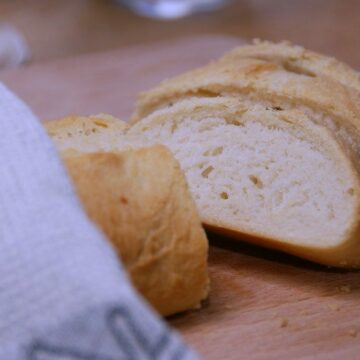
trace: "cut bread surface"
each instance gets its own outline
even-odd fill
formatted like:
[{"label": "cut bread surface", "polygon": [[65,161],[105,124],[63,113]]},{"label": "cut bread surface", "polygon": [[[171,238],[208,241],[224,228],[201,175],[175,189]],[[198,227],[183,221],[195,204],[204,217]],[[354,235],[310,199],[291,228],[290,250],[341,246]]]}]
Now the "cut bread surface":
[{"label": "cut bread surface", "polygon": [[203,220],[206,224],[246,232],[266,238],[273,238],[299,246],[330,247],[340,243],[353,226],[352,220],[357,209],[356,193],[358,185],[357,180],[353,175],[351,165],[338,145],[328,132],[319,127],[314,127],[311,121],[303,114],[293,111],[279,111],[263,108],[261,106],[248,108],[234,99],[189,99],[178,102],[171,109],[159,110],[132,127],[127,133],[137,133],[146,136],[146,143],[159,142],[169,147],[180,162],[189,182],[190,188],[195,198]]}]

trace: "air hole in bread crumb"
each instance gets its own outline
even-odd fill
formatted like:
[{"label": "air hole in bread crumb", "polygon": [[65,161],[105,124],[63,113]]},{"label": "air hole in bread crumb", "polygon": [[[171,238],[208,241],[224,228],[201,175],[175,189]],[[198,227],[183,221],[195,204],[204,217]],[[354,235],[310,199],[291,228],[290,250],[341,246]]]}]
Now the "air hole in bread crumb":
[{"label": "air hole in bread crumb", "polygon": [[331,208],[328,213],[328,219],[331,220],[335,219],[335,213],[333,209]]},{"label": "air hole in bread crumb", "polygon": [[201,174],[203,176],[201,177],[208,178],[209,174],[214,170],[214,167],[212,166],[208,166],[207,168],[203,170]]},{"label": "air hole in bread crumb", "polygon": [[226,122],[230,125],[239,126],[244,126],[244,123],[239,120],[230,120]]},{"label": "air hole in bread crumb", "polygon": [[221,198],[226,200],[227,198],[228,200],[229,196],[227,192],[221,192],[220,195]]},{"label": "air hole in bread crumb", "polygon": [[262,187],[263,189],[263,184],[261,180],[256,176],[254,175],[250,175],[249,178],[252,183],[257,187],[261,189]]},{"label": "air hole in bread crumb", "polygon": [[282,107],[278,106],[274,106],[273,105],[272,110],[279,111],[283,111],[284,109]]},{"label": "air hole in bread crumb", "polygon": [[222,145],[221,147],[218,147],[213,150],[212,155],[214,155],[214,156],[222,154],[223,150],[223,149]]},{"label": "air hole in bread crumb", "polygon": [[218,147],[214,149],[209,149],[202,154],[205,156],[215,156],[220,155],[223,151],[223,147],[221,146],[222,147]]},{"label": "air hole in bread crumb", "polygon": [[352,188],[348,189],[347,193],[352,196],[353,194],[354,196],[354,190],[355,189]]},{"label": "air hole in bread crumb", "polygon": [[174,121],[171,126],[171,134],[173,134],[176,130],[178,127],[178,126],[177,122]]}]

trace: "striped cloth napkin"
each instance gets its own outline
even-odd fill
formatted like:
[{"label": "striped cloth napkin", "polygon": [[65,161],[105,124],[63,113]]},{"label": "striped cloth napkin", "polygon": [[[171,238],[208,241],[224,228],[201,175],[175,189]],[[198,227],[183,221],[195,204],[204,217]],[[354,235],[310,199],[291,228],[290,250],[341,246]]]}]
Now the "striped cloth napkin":
[{"label": "striped cloth napkin", "polygon": [[0,360],[105,360],[128,359],[196,359],[197,357],[165,323],[160,317],[155,314],[133,289],[113,250],[100,232],[85,215],[51,141],[31,111],[4,86],[0,84],[0,290]]}]

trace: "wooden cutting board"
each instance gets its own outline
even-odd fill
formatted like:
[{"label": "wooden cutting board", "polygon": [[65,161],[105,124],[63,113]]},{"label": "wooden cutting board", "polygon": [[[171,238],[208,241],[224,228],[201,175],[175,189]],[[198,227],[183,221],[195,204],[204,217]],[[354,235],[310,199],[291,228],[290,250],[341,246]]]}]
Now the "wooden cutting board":
[{"label": "wooden cutting board", "polygon": [[[188,312],[170,318],[169,322],[180,331],[189,343],[206,359],[360,359],[360,273],[335,270],[319,266],[276,252],[214,236],[210,237],[211,246],[209,262],[211,281],[211,294],[201,310]],[[208,38],[186,39],[175,44],[155,44],[63,60],[0,73],[0,78],[26,101],[43,120],[57,118],[70,114],[91,114],[106,112],[127,120],[132,109],[136,93],[150,87],[160,81],[188,69],[204,64],[234,46],[241,43],[240,39]]]}]

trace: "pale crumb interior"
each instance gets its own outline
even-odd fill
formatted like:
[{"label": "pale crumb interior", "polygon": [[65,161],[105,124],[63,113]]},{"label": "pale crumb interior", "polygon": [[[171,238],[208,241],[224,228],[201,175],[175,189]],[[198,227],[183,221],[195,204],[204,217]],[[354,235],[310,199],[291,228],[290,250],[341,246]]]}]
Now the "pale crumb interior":
[{"label": "pale crumb interior", "polygon": [[337,244],[349,226],[348,222],[352,215],[354,189],[347,172],[339,170],[339,165],[322,149],[312,143],[303,136],[299,136],[280,128],[269,127],[260,122],[250,121],[230,124],[221,118],[205,118],[200,121],[189,118],[180,122],[168,121],[160,125],[150,126],[145,132],[149,142],[162,143],[171,148],[186,174],[193,195],[203,218],[208,219],[210,223],[226,225],[231,228],[251,232],[301,245],[329,246]]}]

